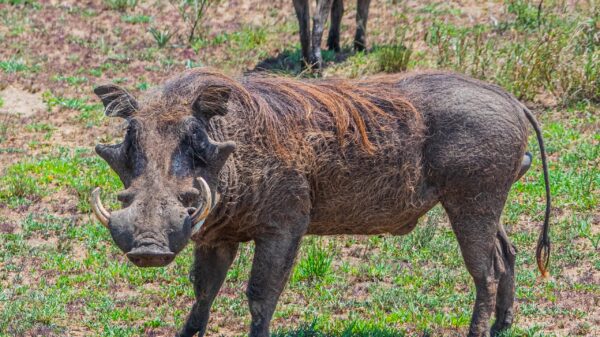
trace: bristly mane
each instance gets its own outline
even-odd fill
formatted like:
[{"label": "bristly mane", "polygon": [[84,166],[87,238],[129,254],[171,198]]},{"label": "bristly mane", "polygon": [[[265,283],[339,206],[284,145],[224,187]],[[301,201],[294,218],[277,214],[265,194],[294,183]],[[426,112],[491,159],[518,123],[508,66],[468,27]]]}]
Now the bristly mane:
[{"label": "bristly mane", "polygon": [[386,119],[396,119],[405,124],[409,131],[419,133],[422,123],[421,115],[408,100],[398,94],[393,85],[401,78],[397,75],[381,76],[368,79],[351,81],[338,79],[314,80],[298,80],[290,78],[260,75],[243,77],[238,81],[212,69],[206,68],[196,68],[185,72],[166,82],[158,91],[150,92],[145,102],[146,111],[160,114],[159,118],[171,120],[180,118],[182,113],[188,114],[193,101],[202,90],[214,85],[231,89],[230,111],[242,116],[248,128],[252,128],[264,136],[264,144],[271,144],[278,153],[283,154],[294,150],[289,147],[306,137],[307,132],[333,132],[342,143],[349,138],[362,145],[363,149],[370,153],[377,149],[369,138],[369,132],[381,127],[379,121]]}]

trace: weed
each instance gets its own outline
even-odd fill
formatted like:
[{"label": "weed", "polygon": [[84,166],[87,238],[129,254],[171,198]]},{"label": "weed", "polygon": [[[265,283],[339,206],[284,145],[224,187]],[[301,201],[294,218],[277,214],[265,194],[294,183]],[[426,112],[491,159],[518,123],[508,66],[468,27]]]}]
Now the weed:
[{"label": "weed", "polygon": [[600,233],[593,233],[592,230],[591,219],[588,218],[584,219],[579,219],[575,218],[573,222],[574,223],[578,224],[578,236],[582,238],[588,239],[592,245],[593,249],[598,250],[600,247]]},{"label": "weed", "polygon": [[189,59],[184,62],[185,64],[186,69],[190,69],[203,66],[204,65],[200,62],[195,61],[190,59]]},{"label": "weed", "polygon": [[514,25],[519,28],[531,29],[535,29],[541,26],[543,17],[542,12],[543,1],[541,1],[536,5],[529,1],[519,0],[507,0],[507,11],[510,13],[515,14],[516,17]]},{"label": "weed", "polygon": [[89,74],[93,76],[98,77],[102,76],[102,70],[98,68],[94,68],[89,70]]},{"label": "weed", "polygon": [[150,86],[147,82],[143,81],[144,82],[141,82],[137,84],[136,83],[136,88],[139,90],[143,91],[147,90]]},{"label": "weed", "polygon": [[379,72],[380,71],[389,73],[406,71],[410,57],[412,53],[411,49],[403,45],[393,45],[379,48],[375,51],[376,55],[377,68]]},{"label": "weed", "polygon": [[23,72],[31,69],[26,65],[22,59],[18,59],[12,58],[6,61],[0,61],[0,69],[1,69],[6,73],[12,73]]},{"label": "weed", "polygon": [[80,111],[80,115],[76,119],[76,120],[87,123],[87,126],[98,125],[102,116],[103,106],[99,103],[88,104],[86,100],[79,98],[68,98],[56,96],[49,92],[45,92],[42,96],[49,109],[54,107],[58,107],[61,109],[71,109]]},{"label": "weed", "polygon": [[157,44],[159,48],[164,48],[167,44],[173,35],[173,33],[168,30],[160,30],[156,28],[152,27],[148,30],[153,37]]},{"label": "weed", "polygon": [[188,44],[193,42],[198,31],[201,26],[201,23],[210,5],[214,4],[218,1],[212,0],[169,0],[177,8],[181,17],[188,26]]},{"label": "weed", "polygon": [[44,140],[49,140],[56,129],[55,127],[47,123],[32,123],[25,126],[26,130],[36,132],[43,132],[44,134]]},{"label": "weed", "polygon": [[115,10],[121,11],[125,11],[129,9],[133,9],[137,6],[138,2],[137,0],[104,0],[105,5],[110,9]]},{"label": "weed", "polygon": [[6,116],[4,116],[0,122],[0,143],[3,143],[7,138],[8,133],[9,129],[8,117]]},{"label": "weed", "polygon": [[331,272],[331,265],[333,258],[328,249],[324,248],[320,243],[316,242],[312,244],[309,244],[306,250],[306,255],[301,259],[296,268],[293,279],[294,281],[313,280],[321,279]]}]

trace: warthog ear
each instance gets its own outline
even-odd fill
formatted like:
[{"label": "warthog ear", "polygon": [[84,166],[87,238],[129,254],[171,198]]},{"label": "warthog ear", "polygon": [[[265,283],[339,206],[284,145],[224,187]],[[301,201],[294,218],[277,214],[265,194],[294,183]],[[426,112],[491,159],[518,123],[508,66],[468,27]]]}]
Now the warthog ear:
[{"label": "warthog ear", "polygon": [[131,182],[131,170],[127,167],[126,156],[125,150],[123,144],[109,145],[102,144],[98,144],[95,148],[96,153],[108,163],[112,170],[116,172],[125,186],[128,187]]},{"label": "warthog ear", "polygon": [[203,88],[195,100],[192,105],[193,114],[196,118],[203,119],[201,118],[209,119],[216,115],[225,115],[227,112],[227,106],[231,93],[231,88],[224,85],[210,85]]},{"label": "warthog ear", "polygon": [[126,119],[130,118],[134,111],[138,110],[138,103],[125,89],[113,84],[106,84],[98,86],[94,89],[94,93],[101,99],[104,106],[106,116],[113,117],[121,117]]}]

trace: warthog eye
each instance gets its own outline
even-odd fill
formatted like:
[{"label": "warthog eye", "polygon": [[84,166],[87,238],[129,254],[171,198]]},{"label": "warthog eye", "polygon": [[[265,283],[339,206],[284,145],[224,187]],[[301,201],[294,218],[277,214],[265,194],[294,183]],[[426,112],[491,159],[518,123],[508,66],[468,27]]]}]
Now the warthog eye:
[{"label": "warthog eye", "polygon": [[194,189],[189,189],[184,191],[179,194],[179,199],[182,203],[183,205],[188,206],[188,207],[193,205],[197,200],[200,195],[200,193],[197,189],[193,188]]},{"label": "warthog eye", "polygon": [[124,190],[126,191],[119,192],[117,195],[117,200],[121,202],[126,205],[130,205],[132,203],[135,196],[136,195],[132,192],[128,190]]},{"label": "warthog eye", "polygon": [[215,151],[215,145],[211,144],[210,140],[208,136],[204,130],[200,126],[195,126],[189,134],[185,142],[187,143],[189,150],[189,154],[192,160],[192,167],[194,168],[199,167],[203,168],[209,165],[212,157]]},{"label": "warthog eye", "polygon": [[193,121],[187,124],[184,135],[181,139],[179,145],[173,153],[171,171],[173,175],[182,176],[197,175],[201,173],[211,172],[215,175],[222,168],[229,155],[234,151],[236,145],[232,142],[216,142],[211,139],[204,128],[203,124]]}]

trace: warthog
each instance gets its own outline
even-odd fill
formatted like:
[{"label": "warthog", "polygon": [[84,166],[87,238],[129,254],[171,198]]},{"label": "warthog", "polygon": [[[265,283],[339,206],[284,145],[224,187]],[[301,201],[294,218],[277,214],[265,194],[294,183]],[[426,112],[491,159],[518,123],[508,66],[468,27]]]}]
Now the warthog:
[{"label": "warthog", "polygon": [[[343,0],[317,0],[316,12],[313,18],[313,24],[312,35],[310,31],[310,13],[309,0],[293,0],[294,6],[299,23],[299,29],[303,60],[303,66],[315,67],[318,71],[322,66],[321,43],[325,24],[330,13],[331,13],[331,23],[327,43],[329,50],[340,51],[340,29],[341,21],[344,10]],[[369,7],[371,0],[357,0],[356,29],[354,40],[354,49],[357,51],[364,51],[366,47],[366,31]]]},{"label": "warthog", "polygon": [[526,151],[528,122],[533,125],[540,146],[546,186],[547,209],[537,254],[539,268],[545,275],[549,256],[548,219],[550,209],[546,159],[539,126],[527,108],[499,87],[456,74],[435,72],[385,76],[353,81],[332,79],[307,81],[278,77],[246,77],[236,80],[210,69],[191,69],[148,92],[139,103],[124,90],[110,83],[94,89],[106,107],[106,115],[124,117],[129,124],[122,144],[96,146],[96,151],[121,178],[126,189],[117,196],[124,208],[110,213],[101,204],[97,188],[93,193],[92,207],[100,221],[108,228],[115,242],[136,266],[165,266],[192,240],[195,244],[195,260],[191,275],[197,299],[179,336],[205,335],[210,308],[242,241],[255,241],[253,265],[246,292],[252,317],[250,337],[268,336],[270,320],[293,265],[303,235],[410,233],[422,215],[439,202],[446,209],[467,267],[474,280],[477,294],[468,336],[489,335],[489,320],[495,307],[496,319],[492,333],[508,328],[513,320],[515,250],[499,220],[511,185],[526,172],[532,161]]}]

